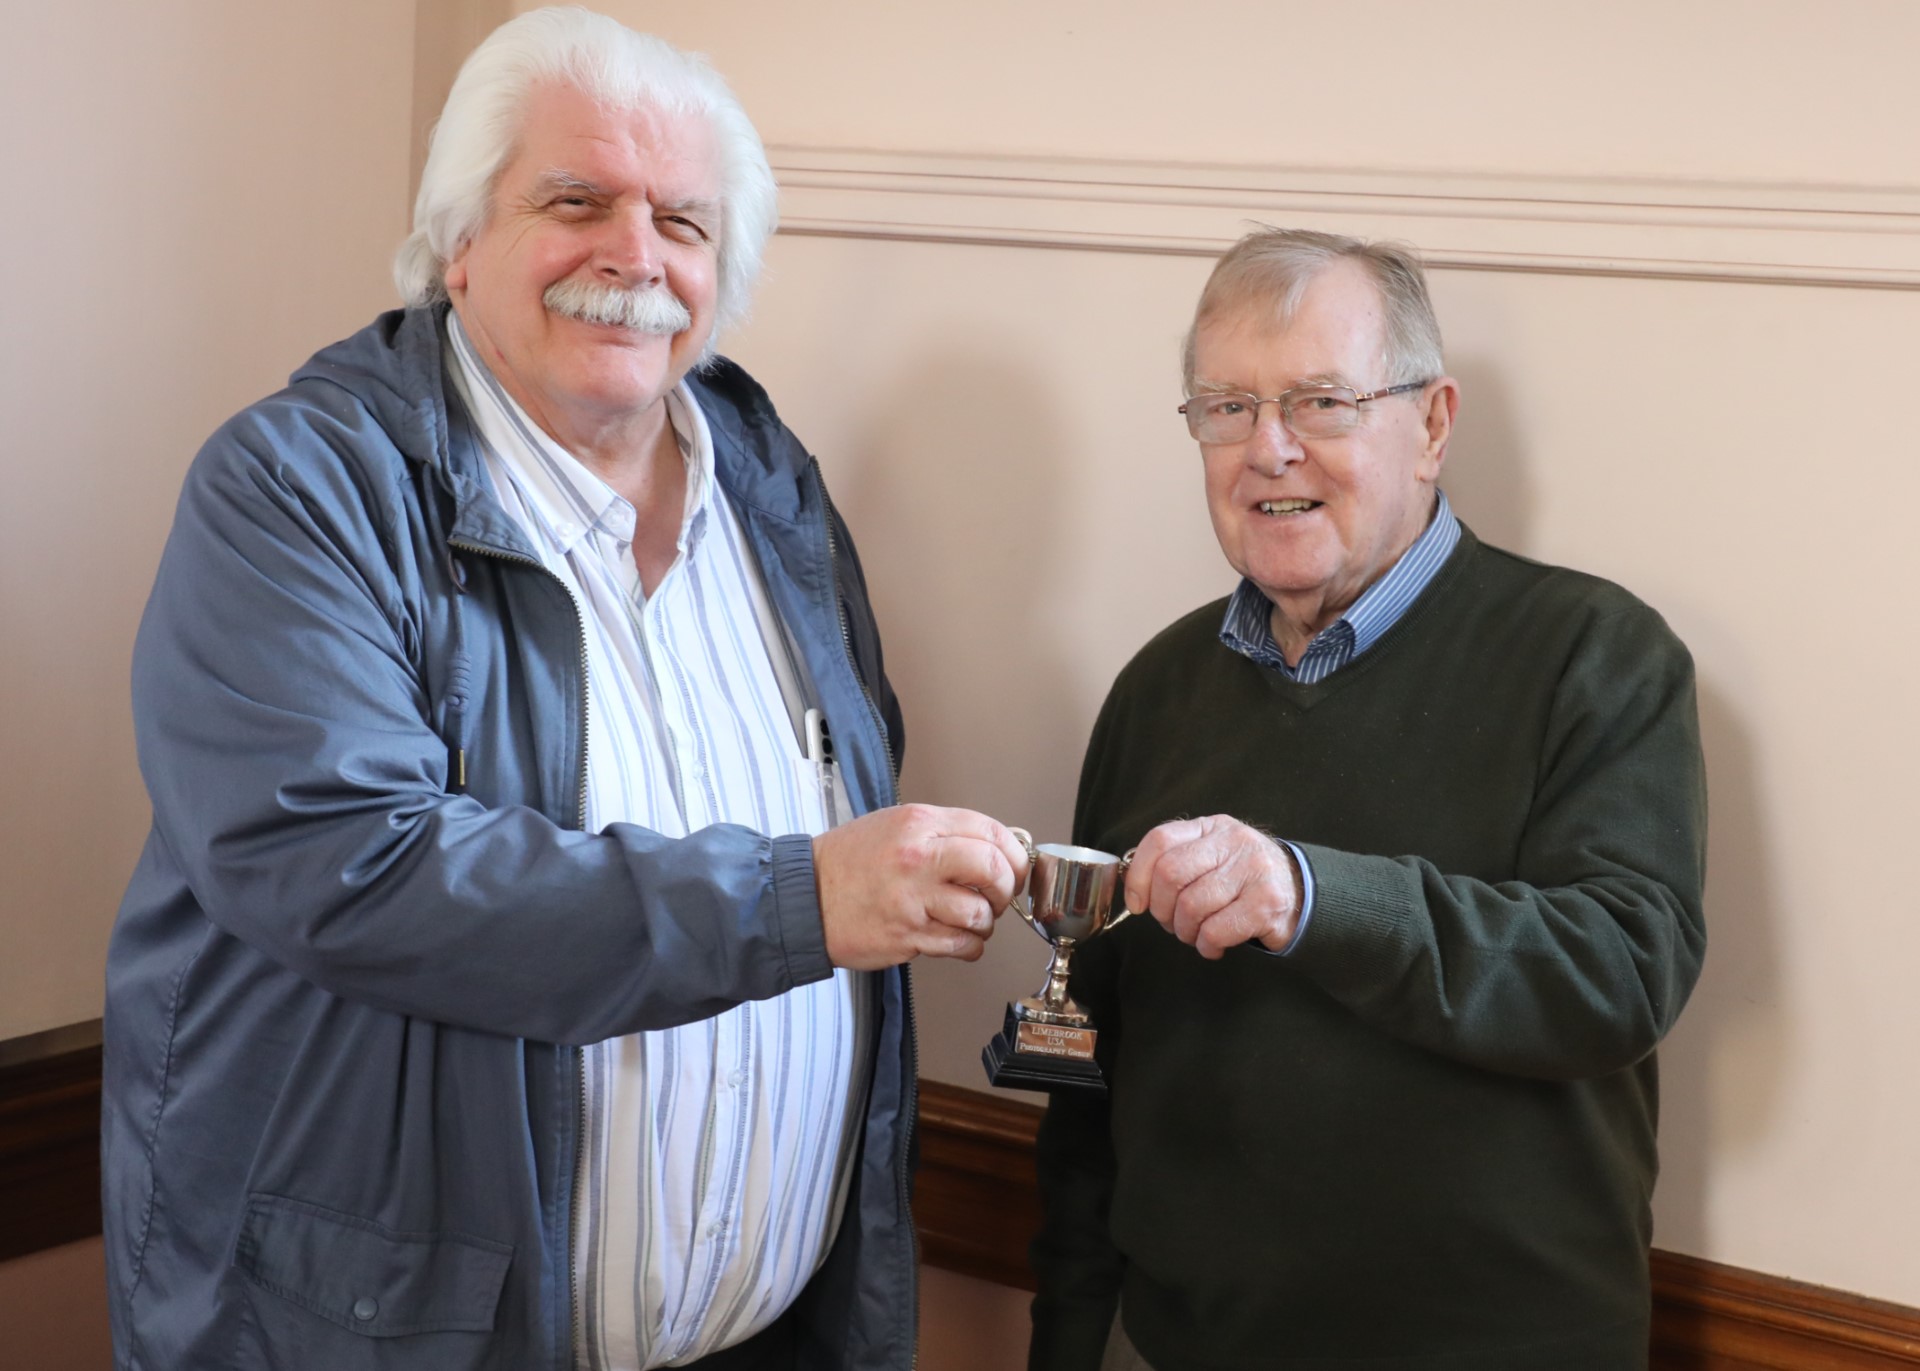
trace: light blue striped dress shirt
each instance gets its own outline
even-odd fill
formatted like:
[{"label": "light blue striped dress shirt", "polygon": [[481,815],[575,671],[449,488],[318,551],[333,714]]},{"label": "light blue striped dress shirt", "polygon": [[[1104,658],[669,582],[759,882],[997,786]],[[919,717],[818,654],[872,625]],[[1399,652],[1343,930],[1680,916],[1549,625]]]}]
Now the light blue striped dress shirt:
[{"label": "light blue striped dress shirt", "polygon": [[[574,1250],[578,1365],[588,1371],[634,1371],[697,1359],[750,1337],[785,1310],[823,1260],[840,1223],[865,1100],[871,1010],[868,978],[841,970],[831,978],[682,1027],[602,1042],[583,1052],[586,1116]],[[734,512],[714,479],[711,436],[692,394],[681,385],[666,400],[686,464],[688,489],[675,563],[647,597],[631,549],[636,510],[534,424],[480,361],[456,316],[448,315],[453,374],[481,438],[496,496],[579,607],[588,660],[587,830],[631,822],[674,838],[714,823],[738,823],[769,835],[821,832],[829,824],[817,766],[806,756],[788,707],[794,664],[774,661],[765,588]]]},{"label": "light blue striped dress shirt", "polygon": [[[1388,571],[1356,600],[1338,620],[1312,638],[1298,665],[1289,667],[1274,638],[1271,626],[1272,603],[1251,581],[1243,579],[1230,599],[1219,636],[1222,643],[1231,650],[1300,684],[1317,684],[1364,653],[1399,620],[1431,582],[1460,540],[1460,525],[1444,492],[1438,492],[1437,507],[1426,529]],[[1304,934],[1314,908],[1315,882],[1310,862],[1296,843],[1283,839],[1298,864],[1303,886],[1302,910],[1288,952]]]},{"label": "light blue striped dress shirt", "polygon": [[1230,649],[1301,684],[1316,684],[1369,649],[1405,612],[1427,586],[1459,542],[1460,524],[1443,492],[1438,492],[1437,507],[1425,530],[1385,574],[1366,590],[1337,621],[1312,638],[1297,667],[1289,667],[1273,636],[1271,626],[1272,602],[1250,581],[1243,579],[1230,600],[1219,638]]}]

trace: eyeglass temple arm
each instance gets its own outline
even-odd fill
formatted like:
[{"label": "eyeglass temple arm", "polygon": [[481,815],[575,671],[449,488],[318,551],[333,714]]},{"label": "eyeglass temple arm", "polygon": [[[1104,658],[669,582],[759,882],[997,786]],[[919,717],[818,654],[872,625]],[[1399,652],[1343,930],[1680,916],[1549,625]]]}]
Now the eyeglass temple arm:
[{"label": "eyeglass temple arm", "polygon": [[1387,397],[1420,389],[1431,383],[1431,379],[1413,382],[1408,382],[1356,396],[1356,403]]}]

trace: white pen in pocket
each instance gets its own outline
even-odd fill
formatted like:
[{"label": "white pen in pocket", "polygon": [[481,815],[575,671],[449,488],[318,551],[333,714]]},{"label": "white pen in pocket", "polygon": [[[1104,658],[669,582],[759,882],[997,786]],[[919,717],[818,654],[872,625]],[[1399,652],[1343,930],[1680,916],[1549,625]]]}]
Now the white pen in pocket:
[{"label": "white pen in pocket", "polygon": [[816,707],[807,709],[804,720],[807,758],[819,789],[824,823],[829,828],[836,827],[852,817],[834,751],[830,730],[822,710]]}]

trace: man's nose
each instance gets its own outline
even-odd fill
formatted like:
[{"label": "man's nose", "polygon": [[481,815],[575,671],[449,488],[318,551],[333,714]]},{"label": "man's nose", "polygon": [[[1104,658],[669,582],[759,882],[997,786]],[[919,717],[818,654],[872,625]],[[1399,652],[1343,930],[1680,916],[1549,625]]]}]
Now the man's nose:
[{"label": "man's nose", "polygon": [[663,278],[662,238],[649,207],[623,209],[609,218],[596,244],[593,267],[602,279],[611,279],[628,288],[660,282]]},{"label": "man's nose", "polygon": [[1248,442],[1247,459],[1264,473],[1277,475],[1287,467],[1304,456],[1304,451],[1297,437],[1285,423],[1281,404],[1272,400],[1261,401],[1255,416],[1254,431]]}]

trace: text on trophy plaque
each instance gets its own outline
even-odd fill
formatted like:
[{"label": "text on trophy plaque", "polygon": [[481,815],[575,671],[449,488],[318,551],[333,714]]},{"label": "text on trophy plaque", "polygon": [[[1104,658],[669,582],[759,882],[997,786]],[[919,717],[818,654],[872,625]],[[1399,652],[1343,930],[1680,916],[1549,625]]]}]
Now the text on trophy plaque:
[{"label": "text on trophy plaque", "polygon": [[1026,1021],[1018,1025],[1015,1047],[1017,1052],[1092,1061],[1096,1031],[1089,1028],[1077,1028]]}]

